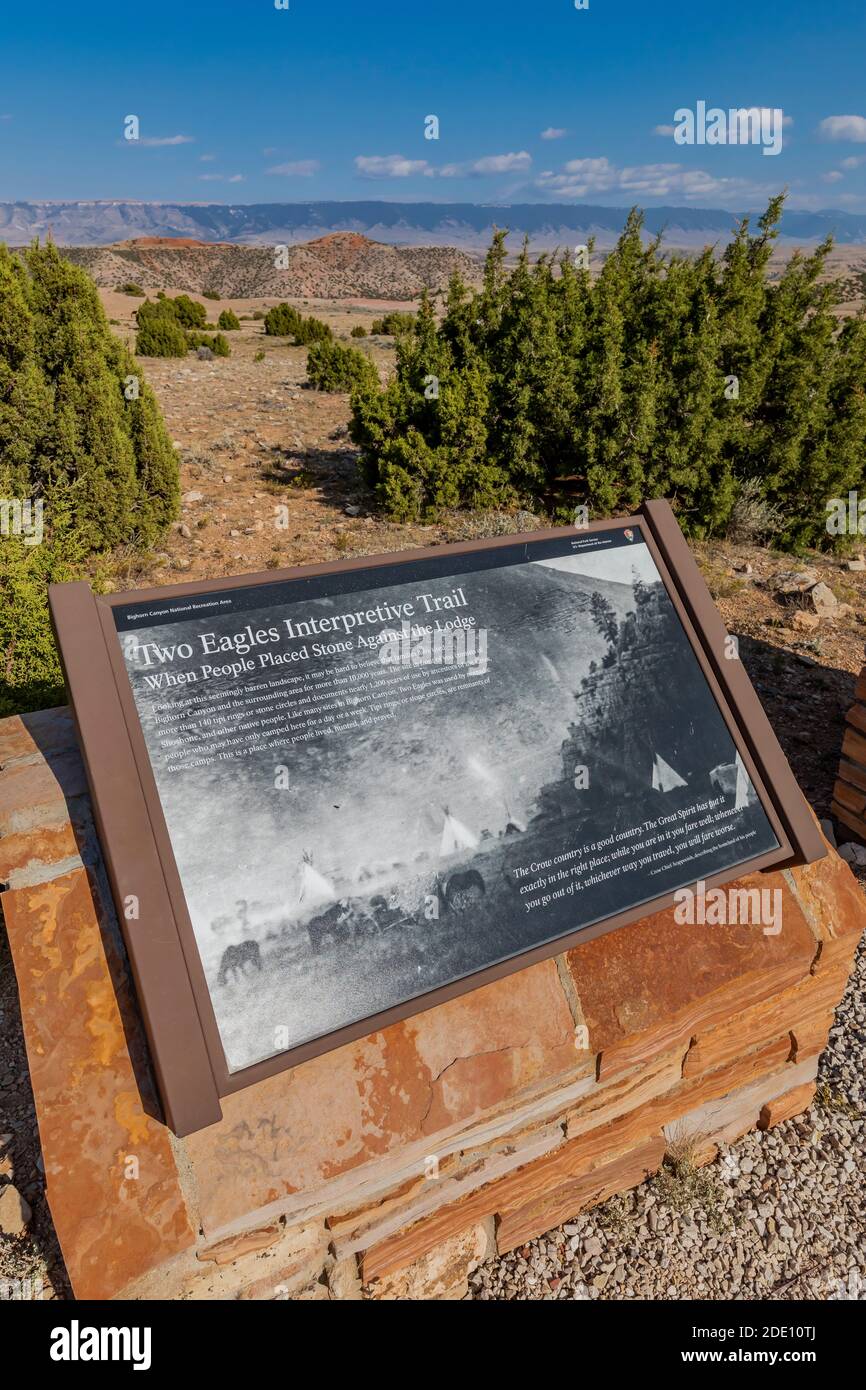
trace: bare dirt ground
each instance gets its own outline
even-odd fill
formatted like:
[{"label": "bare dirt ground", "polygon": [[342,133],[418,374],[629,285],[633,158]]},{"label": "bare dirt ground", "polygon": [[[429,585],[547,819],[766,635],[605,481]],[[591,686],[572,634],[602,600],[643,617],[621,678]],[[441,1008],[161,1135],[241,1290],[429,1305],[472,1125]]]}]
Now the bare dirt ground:
[{"label": "bare dirt ground", "polygon": [[[528,514],[447,515],[434,525],[399,525],[377,515],[357,473],[357,455],[346,433],[350,410],[345,395],[328,395],[306,388],[305,350],[265,336],[260,321],[247,321],[230,337],[233,355],[227,359],[144,360],[142,366],[157,395],[182,459],[183,514],[159,551],[143,558],[120,554],[93,574],[106,589],[134,588],[390,551],[530,528],[545,520]],[[764,549],[721,542],[695,546],[696,556],[730,631],[739,636],[741,656],[805,794],[820,816],[827,815],[854,678],[863,664],[866,633],[866,573],[849,571],[845,560],[821,555],[793,558]],[[14,978],[4,933],[0,935],[0,1174],[10,1175],[33,1211],[26,1235],[17,1240],[0,1235],[0,1295],[4,1279],[42,1278],[44,1297],[69,1297],[69,1288],[48,1212]],[[782,604],[766,582],[781,569],[801,569],[805,561],[840,600],[840,613],[806,632],[796,626],[802,603]],[[340,336],[359,323],[367,328],[388,303],[342,300],[295,303],[327,320]],[[132,337],[132,314],[140,300],[103,291],[105,306],[119,333]],[[203,301],[213,321],[224,307],[249,315],[276,302],[272,300]],[[362,338],[384,378],[393,363],[393,339]],[[500,1292],[499,1297],[548,1297],[546,1288],[521,1287],[520,1293]],[[759,1280],[739,1297],[768,1297]]]},{"label": "bare dirt ground", "polygon": [[[449,516],[437,525],[396,525],[375,512],[358,474],[357,452],[348,437],[348,397],[314,391],[306,385],[306,350],[265,334],[261,321],[247,321],[230,337],[231,358],[141,359],[144,373],[156,392],[171,435],[181,455],[182,516],[159,551],[147,557],[118,555],[101,577],[113,587],[139,587],[177,582],[182,578],[211,577],[397,550],[516,526],[502,517]],[[368,329],[386,310],[410,307],[393,301],[293,301],[303,311],[326,320],[340,339],[369,351],[384,381],[394,365],[394,339],[385,335],[354,340],[347,335],[357,324]],[[132,314],[140,301],[108,291],[102,295],[116,331],[133,340]],[[203,302],[213,323],[223,308],[230,307],[240,316],[271,307],[273,300]]]}]

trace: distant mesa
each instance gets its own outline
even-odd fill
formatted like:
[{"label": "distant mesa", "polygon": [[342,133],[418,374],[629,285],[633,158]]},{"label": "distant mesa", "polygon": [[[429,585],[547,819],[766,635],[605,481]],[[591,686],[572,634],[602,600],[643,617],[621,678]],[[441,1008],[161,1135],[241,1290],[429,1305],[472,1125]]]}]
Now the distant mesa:
[{"label": "distant mesa", "polygon": [[199,294],[208,291],[228,299],[252,298],[365,299],[405,302],[415,300],[425,288],[431,291],[443,290],[456,271],[470,281],[477,274],[477,263],[462,250],[446,247],[398,247],[374,240],[358,232],[344,231],[290,244],[278,268],[274,250],[280,239],[267,246],[241,246],[223,241],[206,242],[197,237],[145,236],[124,239],[103,247],[91,246],[63,247],[63,254],[84,268],[100,287],[111,289],[133,280],[150,294],[160,289]]},{"label": "distant mesa", "polygon": [[361,234],[349,232],[334,232],[313,240],[306,244],[311,247],[322,246],[332,246],[349,251],[353,250],[360,251],[373,245],[373,240]]},{"label": "distant mesa", "polygon": [[[188,248],[197,248],[209,250],[219,247],[231,246],[236,243],[225,241],[209,241],[185,236],[140,236],[110,243],[105,249],[157,249],[176,250]],[[348,232],[334,232],[302,244],[311,247],[331,247],[347,252],[360,252],[376,244],[369,238],[358,233]]]},{"label": "distant mesa", "polygon": [[187,237],[158,237],[141,237],[124,240],[111,243],[106,249],[159,249],[176,250],[195,247],[209,249],[215,245],[225,245],[229,243],[215,243]]}]

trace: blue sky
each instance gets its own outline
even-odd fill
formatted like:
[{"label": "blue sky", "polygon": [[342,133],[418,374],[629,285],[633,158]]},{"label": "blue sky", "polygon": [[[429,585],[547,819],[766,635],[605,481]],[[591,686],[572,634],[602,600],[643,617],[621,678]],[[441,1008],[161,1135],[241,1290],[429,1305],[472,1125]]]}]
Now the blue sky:
[{"label": "blue sky", "polygon": [[[589,9],[576,11],[573,0],[289,0],[289,10],[277,10],[272,0],[155,0],[141,4],[45,1],[8,7],[3,19],[0,97],[0,199],[128,199],[241,203],[373,198],[470,202],[549,201],[753,208],[787,185],[792,208],[866,210],[866,6],[862,0],[786,0],[785,5],[589,0]],[[782,150],[774,157],[751,145],[677,145],[670,133],[677,108],[694,108],[700,99],[710,107],[764,106],[785,111]],[[140,140],[124,140],[124,117],[138,115]],[[439,140],[425,140],[425,116],[439,118]]]}]

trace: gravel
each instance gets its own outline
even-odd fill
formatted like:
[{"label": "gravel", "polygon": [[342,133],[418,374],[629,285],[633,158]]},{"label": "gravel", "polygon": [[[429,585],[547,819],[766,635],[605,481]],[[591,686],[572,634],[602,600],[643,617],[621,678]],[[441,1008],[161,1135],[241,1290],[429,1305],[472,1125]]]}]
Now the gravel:
[{"label": "gravel", "polygon": [[866,942],[865,938],[820,1064],[815,1101],[807,1112],[766,1132],[755,1132],[722,1149],[712,1165],[658,1175],[517,1249],[480,1267],[470,1278],[470,1300],[774,1299],[866,1299],[866,1119]]}]

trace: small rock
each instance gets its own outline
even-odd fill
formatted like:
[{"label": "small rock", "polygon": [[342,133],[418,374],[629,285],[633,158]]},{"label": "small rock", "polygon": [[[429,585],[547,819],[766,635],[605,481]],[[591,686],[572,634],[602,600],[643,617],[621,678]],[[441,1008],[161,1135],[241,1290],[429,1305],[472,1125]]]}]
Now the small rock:
[{"label": "small rock", "polygon": [[197,503],[203,500],[204,494],[200,491],[196,490],[192,490],[187,492],[183,495],[181,500],[184,505],[189,505]]},{"label": "small rock", "polygon": [[821,619],[817,612],[810,612],[803,610],[799,610],[795,612],[792,621],[792,626],[798,630],[805,631],[814,631],[819,628]]},{"label": "small rock", "polygon": [[214,359],[214,353],[209,347],[202,345],[197,350],[197,356],[199,360],[210,361]]},{"label": "small rock", "polygon": [[222,477],[222,481],[225,483],[230,483],[232,480],[232,474],[224,474]]},{"label": "small rock", "polygon": [[832,590],[824,582],[819,582],[808,590],[808,599],[817,614],[822,615],[834,612],[838,606],[838,601]]},{"label": "small rock", "polygon": [[184,523],[181,523],[178,528],[179,533],[183,538],[188,539],[191,537],[191,530],[189,526]]},{"label": "small rock", "polygon": [[797,571],[787,570],[779,571],[769,577],[767,581],[767,587],[772,591],[784,597],[805,593],[818,583],[818,573],[810,568]]},{"label": "small rock", "polygon": [[230,538],[238,538],[241,534],[238,529],[230,529],[229,534]]},{"label": "small rock", "polygon": [[839,847],[838,852],[841,858],[845,860],[849,863],[853,863],[859,866],[866,866],[866,847],[857,843],[852,842],[848,842]]},{"label": "small rock", "polygon": [[360,508],[358,505],[350,504],[346,504],[344,508],[345,515],[356,516],[360,514]]},{"label": "small rock", "polygon": [[24,1234],[32,1214],[30,1206],[17,1190],[10,1182],[0,1189],[0,1233],[10,1236],[20,1236]]},{"label": "small rock", "polygon": [[847,561],[847,570],[854,572],[861,572],[866,571],[866,559],[859,557]]},{"label": "small rock", "polygon": [[826,839],[828,840],[832,847],[836,848],[837,846],[833,824],[831,820],[825,818],[820,821],[820,825]]}]

